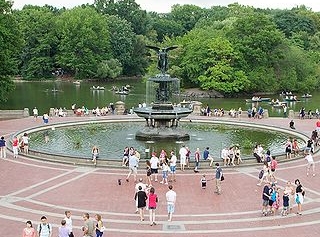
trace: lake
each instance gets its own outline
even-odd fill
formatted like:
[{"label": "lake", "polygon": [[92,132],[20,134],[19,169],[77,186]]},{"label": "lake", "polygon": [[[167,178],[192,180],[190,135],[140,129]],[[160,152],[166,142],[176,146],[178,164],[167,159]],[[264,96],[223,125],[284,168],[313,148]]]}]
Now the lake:
[{"label": "lake", "polygon": [[[125,102],[126,108],[137,107],[139,103],[143,103],[146,99],[146,86],[144,80],[132,79],[112,82],[91,82],[87,81],[77,85],[71,82],[65,81],[35,82],[17,82],[15,91],[9,97],[8,101],[0,105],[0,109],[18,109],[29,108],[31,114],[32,107],[38,107],[40,115],[52,108],[58,108],[60,107],[70,109],[73,103],[80,107],[85,105],[89,110],[98,106],[100,108],[119,101]],[[210,108],[224,108],[224,110],[237,109],[241,107],[244,112],[253,104],[245,102],[245,98],[198,98],[204,105],[209,104]],[[312,98],[307,99],[303,99],[298,95],[301,101],[289,103],[289,108],[299,112],[301,107],[305,107],[306,111],[310,109],[314,111],[315,109],[320,107],[320,93],[314,90]],[[266,102],[262,102],[257,105],[269,110],[269,116],[282,116],[282,110],[274,108]],[[113,86],[120,87],[128,84],[132,87],[128,95],[123,95],[115,94],[111,89]],[[269,98],[282,100],[284,98],[278,95],[268,95]],[[90,90],[94,86],[103,86],[106,90]],[[180,100],[185,99],[180,97]]]}]

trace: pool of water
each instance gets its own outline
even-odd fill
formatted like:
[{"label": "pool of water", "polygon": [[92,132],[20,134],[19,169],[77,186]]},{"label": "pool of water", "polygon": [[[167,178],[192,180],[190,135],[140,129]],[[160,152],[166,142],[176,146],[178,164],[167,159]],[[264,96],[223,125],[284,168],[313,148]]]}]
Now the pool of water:
[{"label": "pool of water", "polygon": [[[138,122],[117,122],[111,123],[96,124],[96,123],[58,128],[41,131],[30,134],[31,140],[30,145],[30,149],[39,151],[41,152],[87,158],[91,157],[91,148],[95,145],[100,148],[100,159],[121,159],[124,147],[135,147],[141,154],[141,158],[149,158],[151,152],[160,152],[162,148],[168,152],[173,149],[177,154],[183,143],[190,148],[193,154],[198,146],[202,152],[207,146],[210,147],[210,153],[216,158],[220,157],[220,152],[223,147],[238,144],[244,157],[251,157],[253,146],[258,143],[262,144],[265,149],[270,149],[273,154],[284,153],[284,145],[289,135],[280,132],[268,131],[260,129],[246,128],[238,126],[209,124],[205,124],[198,122],[194,122],[190,123],[182,122],[180,127],[190,134],[190,141],[181,142],[167,141],[141,141],[135,140],[135,133],[145,124]],[[44,138],[46,134],[50,140],[46,143]]]}]

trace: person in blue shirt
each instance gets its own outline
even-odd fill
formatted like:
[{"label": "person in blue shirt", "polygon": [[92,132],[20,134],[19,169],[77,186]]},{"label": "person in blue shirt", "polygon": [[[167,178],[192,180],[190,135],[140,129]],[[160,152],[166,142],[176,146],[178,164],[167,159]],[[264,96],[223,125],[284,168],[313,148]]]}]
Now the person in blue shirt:
[{"label": "person in blue shirt", "polygon": [[210,154],[209,150],[209,146],[208,148],[207,146],[203,153],[203,159],[205,160],[209,160],[210,162],[209,166],[211,167],[213,163],[213,158]]}]

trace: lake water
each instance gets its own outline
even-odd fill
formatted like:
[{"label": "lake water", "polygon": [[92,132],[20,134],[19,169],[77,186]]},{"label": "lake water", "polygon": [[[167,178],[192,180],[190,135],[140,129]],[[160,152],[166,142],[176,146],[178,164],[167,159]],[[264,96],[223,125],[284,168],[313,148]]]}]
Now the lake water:
[{"label": "lake water", "polygon": [[[84,105],[89,109],[97,107],[102,107],[118,101],[122,101],[126,103],[126,108],[137,107],[139,103],[146,101],[146,84],[141,80],[135,80],[131,79],[112,82],[83,82],[79,85],[69,82],[62,81],[42,82],[22,82],[16,83],[16,89],[9,97],[8,101],[0,105],[0,109],[18,109],[29,108],[31,113],[33,107],[39,108],[39,115],[49,111],[49,108],[64,107],[70,110],[73,103],[80,107]],[[223,108],[228,111],[233,108],[238,109],[240,106],[244,112],[253,104],[245,102],[245,98],[200,98],[195,100],[201,101],[204,105],[208,104],[212,108]],[[320,93],[316,92],[312,92],[313,97],[309,99],[302,99],[298,102],[293,102],[289,103],[289,108],[299,112],[300,107],[305,107],[307,112],[309,109],[314,110],[320,107]],[[112,86],[120,87],[128,84],[133,87],[128,95],[119,95],[111,91]],[[257,105],[269,110],[269,116],[282,116],[282,110],[273,108],[268,103],[264,102]],[[103,86],[106,90],[91,90],[91,86]],[[282,100],[282,97],[278,95],[267,95],[273,99],[278,99]],[[52,90],[57,90],[57,92],[52,92]]]}]

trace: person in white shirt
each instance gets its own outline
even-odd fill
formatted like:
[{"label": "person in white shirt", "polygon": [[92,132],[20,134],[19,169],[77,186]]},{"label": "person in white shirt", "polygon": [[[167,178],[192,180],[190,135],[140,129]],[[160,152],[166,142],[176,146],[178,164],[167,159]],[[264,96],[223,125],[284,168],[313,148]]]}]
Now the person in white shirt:
[{"label": "person in white shirt", "polygon": [[71,211],[65,211],[65,216],[64,220],[66,221],[66,227],[68,228],[69,232],[69,237],[74,237],[73,232],[72,220],[71,215]]},{"label": "person in white shirt", "polygon": [[171,151],[170,165],[170,169],[171,177],[170,181],[176,181],[176,166],[177,158],[175,154],[174,155],[174,151]]},{"label": "person in white shirt", "polygon": [[186,158],[188,151],[185,146],[184,144],[180,149],[179,153],[180,157],[180,165],[181,171],[184,171],[186,163]]},{"label": "person in white shirt", "polygon": [[160,164],[159,159],[156,155],[153,151],[152,156],[150,160],[151,168],[151,180],[153,180],[153,177],[156,183],[158,181],[157,176],[158,176],[158,172],[159,164]]},{"label": "person in white shirt", "polygon": [[168,217],[168,221],[172,221],[172,216],[175,210],[176,196],[176,192],[172,190],[173,188],[173,186],[171,185],[169,185],[169,191],[167,191],[166,196],[167,205]]},{"label": "person in white shirt", "polygon": [[226,147],[222,149],[221,152],[221,159],[223,159],[224,165],[225,166],[229,165],[230,164],[229,151]]},{"label": "person in white shirt", "polygon": [[314,175],[315,177],[315,163],[311,154],[310,152],[309,154],[307,154],[305,158],[307,161],[307,177],[309,174],[309,172],[312,166],[313,177]]},{"label": "person in white shirt", "polygon": [[38,109],[35,107],[34,106],[33,113],[34,119],[37,120],[38,114]]}]

